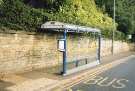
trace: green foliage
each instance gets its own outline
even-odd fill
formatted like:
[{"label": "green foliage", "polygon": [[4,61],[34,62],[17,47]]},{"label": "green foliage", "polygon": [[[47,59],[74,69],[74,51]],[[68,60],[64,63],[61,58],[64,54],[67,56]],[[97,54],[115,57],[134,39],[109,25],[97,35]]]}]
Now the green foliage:
[{"label": "green foliage", "polygon": [[0,0],[0,6],[3,2],[3,0]]},{"label": "green foliage", "polygon": [[104,15],[96,6],[94,1],[92,0],[76,0],[78,1],[74,0],[66,0],[65,4],[64,5],[60,7],[59,12],[58,12],[55,14],[56,16],[54,20],[59,20],[59,21],[71,23],[76,24],[88,26],[101,28],[99,29],[103,30],[112,30],[113,26],[112,28],[112,19],[107,16],[109,15]]},{"label": "green foliage", "polygon": [[[41,8],[35,8],[32,2],[32,1],[34,2],[38,1],[39,6],[40,5],[38,0],[3,0],[4,3],[1,4],[0,9],[1,14],[0,18],[0,24],[1,26],[5,26],[14,29],[20,29],[30,31],[36,30],[36,28],[39,28],[41,24],[49,20],[62,21],[60,22],[72,23],[74,24],[87,26],[101,28],[99,29],[104,30],[108,31],[113,29],[112,24],[113,26],[112,20],[107,14],[103,14],[103,12],[98,8],[97,8],[95,3],[94,0],[41,0],[41,4],[45,5],[45,7]],[[50,9],[47,7],[51,7]]]},{"label": "green foliage", "polygon": [[[18,29],[19,26],[19,28],[27,30],[27,29],[30,30],[31,30],[37,27],[42,23],[43,23],[44,19],[46,15],[45,13],[42,13],[42,10],[38,10],[27,6],[23,3],[22,2],[21,0],[3,0],[4,2],[3,6],[1,7],[2,17],[0,21],[0,23],[3,23],[3,25],[7,25],[5,26],[10,27],[14,29]],[[18,27],[16,27],[17,25]]]},{"label": "green foliage", "polygon": [[[114,40],[118,40],[127,41],[127,35],[124,33],[119,31],[115,31],[114,34]],[[102,36],[103,38],[112,39],[112,36],[113,32],[112,31],[108,31],[104,30],[103,32],[102,30]]]},{"label": "green foliage", "polygon": [[[116,21],[118,24],[117,30],[118,28],[118,30],[123,32],[127,34],[130,33],[135,33],[135,25],[134,27],[135,23],[135,1],[133,0],[116,0],[114,1],[116,1]],[[101,0],[95,0],[99,7],[101,7],[103,11],[104,10],[106,12],[108,12],[109,16],[113,17],[113,2],[114,0]]]}]

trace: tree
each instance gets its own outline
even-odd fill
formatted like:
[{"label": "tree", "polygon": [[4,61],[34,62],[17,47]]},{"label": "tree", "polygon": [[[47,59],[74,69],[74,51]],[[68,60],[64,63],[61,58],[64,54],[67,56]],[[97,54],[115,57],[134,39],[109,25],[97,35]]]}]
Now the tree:
[{"label": "tree", "polygon": [[[117,30],[118,29],[120,31],[124,32],[126,34],[131,33],[135,33],[135,25],[134,27],[135,23],[135,1],[133,0],[116,0],[116,21],[118,24]],[[102,8],[104,12],[108,12],[109,16],[111,16],[113,19],[113,1],[115,0],[95,0],[98,6]]]}]

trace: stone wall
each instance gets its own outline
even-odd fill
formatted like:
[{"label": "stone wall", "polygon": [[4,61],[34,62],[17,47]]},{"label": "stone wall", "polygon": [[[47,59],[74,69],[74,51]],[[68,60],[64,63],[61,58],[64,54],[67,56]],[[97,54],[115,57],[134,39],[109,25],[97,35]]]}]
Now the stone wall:
[{"label": "stone wall", "polygon": [[[0,33],[0,73],[11,73],[22,72],[31,70],[39,68],[47,67],[56,65],[62,63],[62,53],[57,50],[57,38],[58,40],[61,36],[61,34],[57,33],[49,33],[35,34],[37,33],[32,34],[19,32],[20,33]],[[68,44],[67,42],[68,48],[68,61],[72,61],[72,60],[81,58],[86,57],[96,57],[96,49],[97,41],[96,43],[94,39],[87,38],[89,37],[74,35],[68,35]],[[117,53],[130,50],[129,49],[129,47],[127,43],[116,41],[115,46],[115,52]],[[110,50],[110,41],[108,40],[103,40],[102,45],[102,52],[103,52],[102,56],[108,55],[111,53]]]},{"label": "stone wall", "polygon": [[[120,41],[114,41],[114,54],[122,53],[123,52],[130,51],[130,45],[128,43]],[[102,40],[101,49],[101,53],[102,57],[105,56],[110,55],[108,54],[112,54],[111,50],[112,46],[112,41],[107,39],[103,39],[105,40]]]}]

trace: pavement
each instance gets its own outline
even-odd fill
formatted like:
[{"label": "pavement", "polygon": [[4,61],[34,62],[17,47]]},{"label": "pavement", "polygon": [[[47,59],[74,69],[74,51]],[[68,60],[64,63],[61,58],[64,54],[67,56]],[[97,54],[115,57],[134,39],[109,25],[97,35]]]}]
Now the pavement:
[{"label": "pavement", "polygon": [[[65,90],[72,91],[72,89],[74,89],[73,91],[76,91],[76,88],[78,88],[78,87],[74,87],[74,85],[80,84],[79,86],[80,88],[81,83],[90,78],[92,78],[108,70],[116,67],[121,64],[126,62],[128,59],[129,57],[127,56],[133,56],[134,53],[130,52],[125,52],[127,53],[121,53],[118,55],[112,55],[105,57],[102,58],[102,60],[101,65],[99,65],[95,67],[79,72],[68,76],[63,77],[63,76],[56,74],[48,73],[46,69],[40,69],[29,72],[22,73],[18,74],[11,74],[6,76],[0,80],[0,91],[63,91]],[[124,57],[124,60],[120,60],[123,59]],[[87,91],[86,88],[84,91],[86,90]],[[126,58],[127,60],[125,60]],[[120,83],[119,81],[118,83]],[[72,88],[73,86],[74,88]]]}]

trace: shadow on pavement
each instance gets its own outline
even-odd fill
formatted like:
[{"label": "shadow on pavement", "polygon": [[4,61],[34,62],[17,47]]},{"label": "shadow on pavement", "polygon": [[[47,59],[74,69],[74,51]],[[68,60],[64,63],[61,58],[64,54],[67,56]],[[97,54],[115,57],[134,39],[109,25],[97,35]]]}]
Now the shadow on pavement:
[{"label": "shadow on pavement", "polygon": [[0,81],[0,91],[11,91],[7,89],[9,87],[15,85],[13,83],[1,80]]}]

